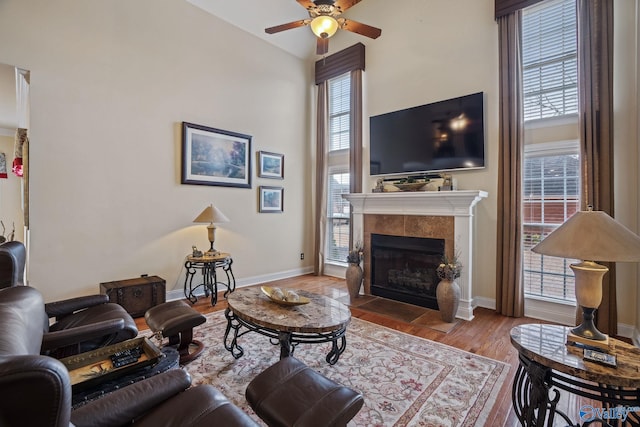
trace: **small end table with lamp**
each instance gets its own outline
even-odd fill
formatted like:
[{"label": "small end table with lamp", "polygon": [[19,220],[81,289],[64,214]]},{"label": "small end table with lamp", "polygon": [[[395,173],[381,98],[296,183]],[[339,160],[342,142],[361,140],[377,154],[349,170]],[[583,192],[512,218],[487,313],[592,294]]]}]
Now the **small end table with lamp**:
[{"label": "small end table with lamp", "polygon": [[[195,246],[192,254],[187,256],[185,264],[186,271],[184,287],[184,292],[185,296],[190,302],[195,303],[197,298],[194,292],[200,286],[204,287],[205,296],[211,295],[211,305],[217,304],[217,290],[218,284],[223,284],[226,288],[224,295],[225,299],[229,293],[235,291],[235,278],[232,271],[232,265],[233,261],[229,253],[219,251],[214,248],[215,234],[216,227],[214,223],[220,223],[229,222],[229,219],[217,208],[211,204],[204,209],[193,221],[195,223],[207,223],[208,239],[210,242],[210,249],[203,253],[196,250]],[[203,279],[203,283],[193,286],[193,280],[198,270],[202,273]],[[221,269],[225,272],[227,281],[223,282],[219,281],[217,275],[217,269]]]},{"label": "small end table with lamp", "polygon": [[537,254],[583,260],[570,266],[575,275],[576,302],[582,307],[582,323],[573,329],[552,325],[524,325],[513,328],[511,332],[511,342],[519,351],[520,365],[513,384],[513,407],[522,425],[553,425],[554,417],[558,415],[571,425],[574,425],[566,414],[558,410],[557,405],[561,390],[602,402],[604,408],[615,406],[640,407],[640,351],[598,331],[594,323],[594,313],[602,301],[602,278],[608,272],[608,268],[593,261],[640,262],[640,237],[602,211],[595,211],[590,210],[577,212],[532,249]]}]

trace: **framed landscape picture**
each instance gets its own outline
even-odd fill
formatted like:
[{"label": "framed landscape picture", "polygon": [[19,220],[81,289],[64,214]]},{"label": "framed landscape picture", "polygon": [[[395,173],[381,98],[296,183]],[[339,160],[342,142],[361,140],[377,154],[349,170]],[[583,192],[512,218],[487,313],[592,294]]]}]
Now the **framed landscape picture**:
[{"label": "framed landscape picture", "polygon": [[182,128],[182,184],[210,185],[251,188],[251,136],[189,123],[183,121]]},{"label": "framed landscape picture", "polygon": [[259,189],[259,212],[264,213],[279,213],[283,212],[283,199],[284,187],[260,186]]},{"label": "framed landscape picture", "polygon": [[284,155],[280,154],[263,151],[258,151],[258,176],[263,178],[284,179]]}]

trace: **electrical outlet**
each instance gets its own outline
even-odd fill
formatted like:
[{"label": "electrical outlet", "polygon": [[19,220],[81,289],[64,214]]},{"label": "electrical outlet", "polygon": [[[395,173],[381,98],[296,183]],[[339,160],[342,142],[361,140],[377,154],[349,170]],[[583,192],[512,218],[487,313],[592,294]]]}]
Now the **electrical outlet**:
[{"label": "electrical outlet", "polygon": [[304,253],[300,253],[300,259],[303,260],[304,260]]}]

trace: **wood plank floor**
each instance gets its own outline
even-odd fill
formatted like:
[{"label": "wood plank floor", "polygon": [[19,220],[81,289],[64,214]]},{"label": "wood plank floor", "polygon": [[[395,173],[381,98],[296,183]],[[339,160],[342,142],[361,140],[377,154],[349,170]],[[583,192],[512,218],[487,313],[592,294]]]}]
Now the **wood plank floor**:
[{"label": "wood plank floor", "polygon": [[[526,323],[540,323],[538,319],[522,318],[512,318],[499,315],[492,310],[480,308],[474,310],[475,318],[471,321],[460,321],[448,334],[408,320],[404,313],[398,313],[397,318],[378,314],[358,308],[358,301],[351,305],[352,316],[410,334],[452,346],[459,349],[508,363],[511,367],[507,380],[500,390],[493,412],[487,422],[486,426],[515,426],[519,425],[511,407],[511,386],[518,364],[517,352],[510,343],[509,332],[515,326]],[[324,295],[341,301],[348,304],[348,294],[344,280],[326,276],[306,275],[267,283],[268,285],[296,289],[302,289]],[[206,313],[226,309],[226,302],[220,293],[216,306],[212,307],[208,298],[201,297],[194,306],[199,312]],[[147,328],[143,318],[138,318],[137,322],[140,329]],[[415,310],[416,306],[410,306],[411,311]],[[361,297],[365,300],[371,297]]]}]

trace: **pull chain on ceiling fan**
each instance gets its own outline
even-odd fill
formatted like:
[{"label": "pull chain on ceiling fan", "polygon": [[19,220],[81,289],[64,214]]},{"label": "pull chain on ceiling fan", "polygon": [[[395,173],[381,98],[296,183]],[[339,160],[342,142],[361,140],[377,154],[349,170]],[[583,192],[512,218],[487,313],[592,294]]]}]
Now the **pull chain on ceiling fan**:
[{"label": "pull chain on ceiling fan", "polygon": [[308,11],[310,18],[270,27],[265,29],[266,33],[271,34],[308,25],[317,37],[317,47],[316,51],[318,55],[325,55],[328,51],[328,39],[335,34],[338,29],[342,29],[375,39],[381,35],[381,29],[340,17],[343,12],[360,2],[362,0],[295,0]]}]

